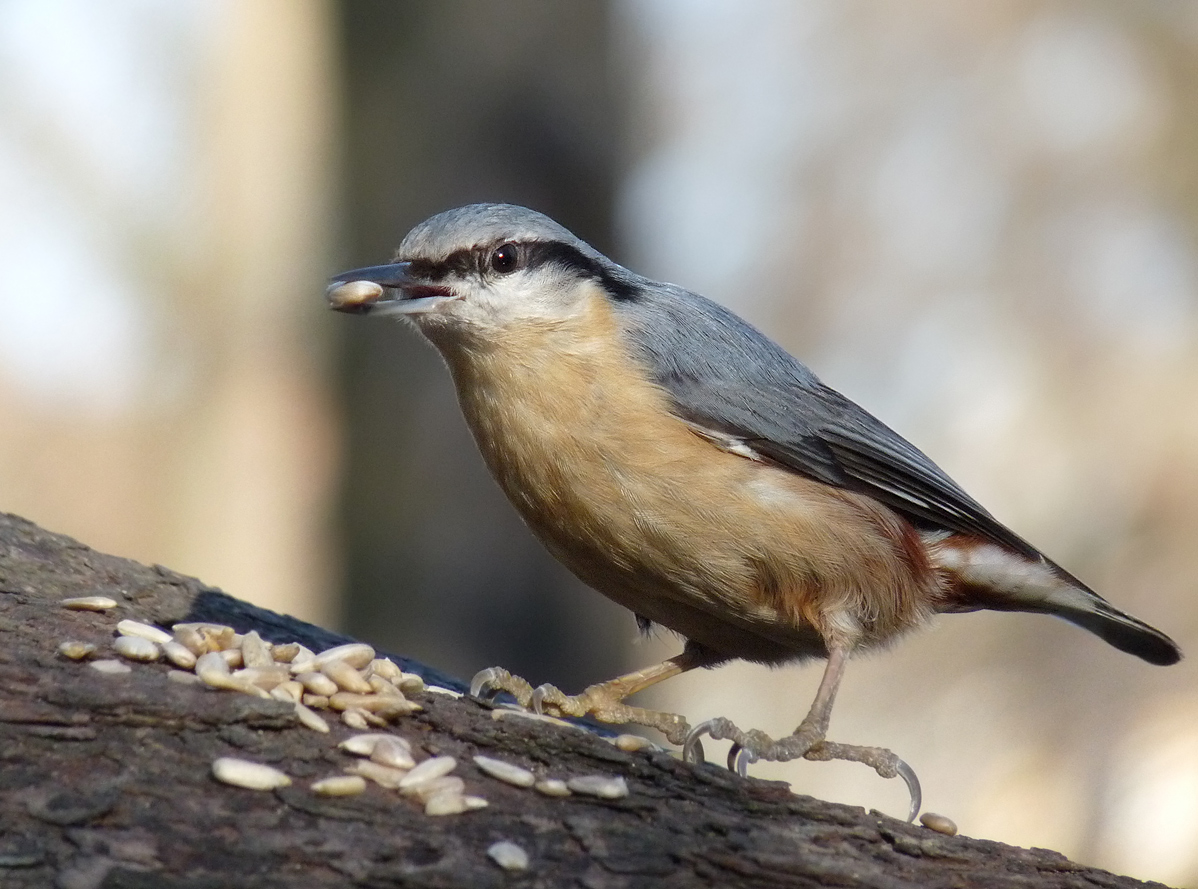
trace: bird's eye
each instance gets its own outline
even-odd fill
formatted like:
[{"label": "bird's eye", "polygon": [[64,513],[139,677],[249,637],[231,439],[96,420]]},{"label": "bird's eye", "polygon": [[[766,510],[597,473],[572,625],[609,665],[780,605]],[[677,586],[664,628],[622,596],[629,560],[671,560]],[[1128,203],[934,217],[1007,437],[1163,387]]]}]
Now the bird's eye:
[{"label": "bird's eye", "polygon": [[507,274],[516,270],[519,265],[520,256],[518,246],[513,243],[505,243],[499,247],[491,254],[490,263],[493,270],[502,274]]}]

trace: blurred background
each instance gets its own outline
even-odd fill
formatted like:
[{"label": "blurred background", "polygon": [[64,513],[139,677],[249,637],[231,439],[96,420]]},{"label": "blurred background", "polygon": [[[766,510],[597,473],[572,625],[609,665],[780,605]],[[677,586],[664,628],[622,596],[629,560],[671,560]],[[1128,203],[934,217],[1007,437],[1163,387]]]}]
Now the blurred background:
[{"label": "blurred background", "polygon": [[[632,617],[572,579],[528,534],[482,468],[436,354],[402,326],[327,313],[322,284],[331,272],[386,261],[409,227],[434,212],[481,199],[520,202],[546,212],[633,270],[705,293],[746,316],[840,389],[919,445],[1000,518],[1120,605],[1198,651],[1198,8],[1179,2],[782,0],[441,3],[383,0],[3,0],[0,20],[0,506],[104,550],[185,571],[259,604],[348,632],[463,676],[495,663],[570,691],[678,652],[670,636],[638,642]],[[832,739],[892,747],[920,772],[928,808],[948,814],[971,836],[1055,848],[1086,863],[1175,884],[1198,884],[1198,667],[1150,668],[1060,621],[1021,615],[961,615],[851,667],[832,721]],[[645,697],[698,721],[718,714],[782,735],[807,711],[820,669],[731,666],[675,679]],[[857,765],[801,763],[753,769],[816,796],[902,813],[905,791]]]}]

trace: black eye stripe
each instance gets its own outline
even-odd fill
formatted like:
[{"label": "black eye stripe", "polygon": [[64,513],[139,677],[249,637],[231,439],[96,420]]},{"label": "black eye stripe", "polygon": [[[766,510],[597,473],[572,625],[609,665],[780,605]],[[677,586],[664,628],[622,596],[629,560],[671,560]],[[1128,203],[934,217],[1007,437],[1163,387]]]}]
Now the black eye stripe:
[{"label": "black eye stripe", "polygon": [[443,260],[415,259],[411,261],[410,274],[414,277],[430,281],[437,281],[451,275],[463,277],[471,272],[477,271],[478,265],[476,253],[472,250],[458,250],[451,254]]},{"label": "black eye stripe", "polygon": [[550,264],[575,271],[581,275],[598,281],[613,299],[622,301],[636,299],[636,288],[629,283],[615,276],[610,268],[572,245],[555,241],[535,241],[523,245],[527,253],[526,266],[531,269]]},{"label": "black eye stripe", "polygon": [[[462,277],[492,271],[505,274],[520,268],[535,269],[548,265],[554,265],[598,281],[614,300],[629,301],[637,299],[637,289],[632,283],[612,273],[611,269],[572,245],[556,241],[506,241],[457,250],[442,260],[417,259],[412,261],[411,272],[414,276],[430,281],[438,281],[450,275]],[[515,252],[516,262],[513,268],[506,271],[494,267],[494,257],[509,247]]]}]

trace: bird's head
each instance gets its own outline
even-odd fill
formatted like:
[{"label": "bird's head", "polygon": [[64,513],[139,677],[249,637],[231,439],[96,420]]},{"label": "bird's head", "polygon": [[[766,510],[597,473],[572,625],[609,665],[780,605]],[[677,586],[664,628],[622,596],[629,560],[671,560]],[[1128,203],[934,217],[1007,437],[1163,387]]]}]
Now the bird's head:
[{"label": "bird's head", "polygon": [[579,312],[596,284],[612,299],[632,299],[636,291],[635,277],[546,216],[516,205],[475,204],[440,213],[418,225],[404,238],[392,263],[350,271],[331,278],[327,293],[331,307],[344,312],[398,315],[413,322],[438,345],[461,338],[487,338],[512,327],[564,320]]}]

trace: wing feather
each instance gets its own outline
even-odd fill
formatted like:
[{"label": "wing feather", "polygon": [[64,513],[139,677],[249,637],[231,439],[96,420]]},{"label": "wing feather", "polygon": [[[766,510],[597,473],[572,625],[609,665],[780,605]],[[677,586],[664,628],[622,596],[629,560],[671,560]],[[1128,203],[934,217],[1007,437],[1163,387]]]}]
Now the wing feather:
[{"label": "wing feather", "polygon": [[[999,522],[922,452],[855,403],[822,384],[811,371],[750,325],[710,300],[669,285],[654,285],[652,313],[634,303],[623,309],[628,333],[636,350],[646,360],[657,382],[670,393],[677,415],[694,426],[740,440],[762,456],[786,468],[830,484],[873,496],[920,526],[977,536],[1039,560],[1040,552]],[[672,322],[664,332],[659,324],[663,315]]]}]

